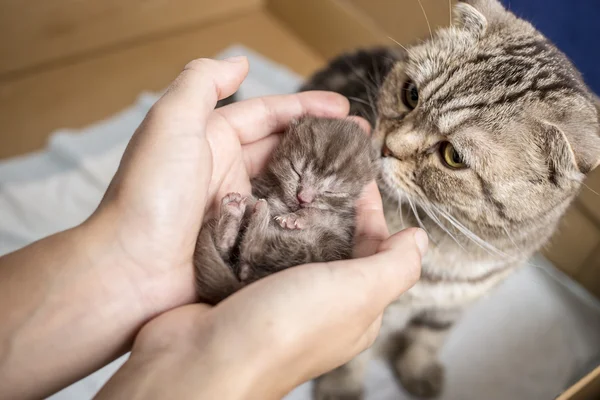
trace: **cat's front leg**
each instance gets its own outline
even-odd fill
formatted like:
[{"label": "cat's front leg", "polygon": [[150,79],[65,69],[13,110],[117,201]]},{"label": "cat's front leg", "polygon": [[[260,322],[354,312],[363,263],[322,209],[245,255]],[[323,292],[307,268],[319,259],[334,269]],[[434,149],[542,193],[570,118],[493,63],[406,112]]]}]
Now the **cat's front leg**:
[{"label": "cat's front leg", "polygon": [[415,316],[399,336],[395,354],[390,354],[392,365],[398,379],[406,391],[415,396],[423,398],[430,398],[439,396],[442,391],[444,382],[444,369],[438,358],[438,354],[451,328],[460,315],[462,310],[456,309],[447,310],[441,309],[423,311]]},{"label": "cat's front leg", "polygon": [[274,219],[282,228],[292,230],[300,230],[305,229],[311,225],[313,219],[317,213],[315,210],[304,208],[292,213],[285,214],[276,216]]},{"label": "cat's front leg", "polygon": [[313,400],[362,400],[364,397],[364,376],[367,364],[370,358],[370,351],[368,350],[360,354],[348,363],[337,368],[315,379],[313,389]]}]

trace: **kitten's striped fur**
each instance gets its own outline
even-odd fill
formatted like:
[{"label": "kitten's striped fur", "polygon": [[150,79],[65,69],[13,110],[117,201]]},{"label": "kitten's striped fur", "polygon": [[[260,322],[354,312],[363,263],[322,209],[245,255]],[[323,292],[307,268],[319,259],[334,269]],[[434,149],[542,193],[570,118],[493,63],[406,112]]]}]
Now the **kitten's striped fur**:
[{"label": "kitten's striped fur", "polygon": [[[439,394],[443,380],[443,370],[437,360],[437,353],[447,332],[463,308],[492,289],[548,241],[562,215],[577,193],[584,178],[598,163],[600,156],[600,126],[594,100],[579,74],[566,57],[528,23],[508,12],[495,0],[470,0],[456,5],[454,26],[439,31],[431,39],[404,52],[380,49],[342,56],[308,82],[303,89],[334,90],[349,97],[353,112],[370,120],[374,127],[374,145],[382,150],[380,187],[384,196],[386,216],[391,231],[421,225],[429,232],[432,244],[423,264],[422,279],[387,311],[379,347],[384,349],[405,389],[413,394],[427,397]],[[317,380],[315,393],[318,399],[355,399],[361,396],[361,373],[366,355]],[[451,142],[468,165],[468,169],[452,170],[444,166],[438,148],[443,141]],[[419,92],[419,105],[412,111],[400,100],[407,78],[415,83]],[[401,341],[393,331],[402,329]]]}]

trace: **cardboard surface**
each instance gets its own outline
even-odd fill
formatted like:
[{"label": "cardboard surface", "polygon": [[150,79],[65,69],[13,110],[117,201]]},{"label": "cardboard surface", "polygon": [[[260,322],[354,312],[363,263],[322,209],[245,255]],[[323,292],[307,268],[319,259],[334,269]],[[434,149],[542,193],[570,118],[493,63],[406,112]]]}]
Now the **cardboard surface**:
[{"label": "cardboard surface", "polygon": [[56,129],[64,127],[80,127],[107,117],[133,103],[137,95],[144,90],[158,91],[166,87],[190,59],[201,57],[210,57],[231,44],[241,43],[303,75],[309,74],[322,65],[324,60],[266,11],[259,9],[230,19],[225,22],[159,38],[152,41],[98,55],[58,68],[52,68],[16,79],[0,83],[0,125],[2,129],[0,139],[0,158],[26,153],[43,147],[49,134]]},{"label": "cardboard surface", "polygon": [[575,204],[567,212],[556,233],[545,251],[546,257],[556,265],[560,266],[562,270],[571,276],[576,276],[579,272],[583,265],[593,253],[600,242],[600,232],[592,220]]},{"label": "cardboard surface", "polygon": [[410,1],[388,0],[346,0],[358,9],[360,14],[366,16],[372,20],[374,24],[395,40],[403,44],[409,44],[430,36],[430,29],[433,33],[436,28],[449,25],[451,21],[451,4],[457,2],[453,0],[414,0]]},{"label": "cardboard surface", "polygon": [[342,0],[267,0],[268,9],[308,44],[327,59],[333,58],[341,53],[363,47],[382,45],[390,45],[392,41],[387,36],[363,11]]},{"label": "cardboard surface", "polygon": [[600,397],[600,366],[599,366],[562,394],[555,400],[598,400]]},{"label": "cardboard surface", "polygon": [[175,1],[145,0],[118,0],[86,1],[62,0],[41,1],[21,0],[0,0],[0,78],[7,73],[17,74],[34,67],[44,69],[42,64],[57,62],[67,57],[87,57],[97,50],[110,51],[110,46],[121,46],[132,41],[151,40],[171,30],[179,30],[201,24],[205,25],[221,18],[256,8],[262,4],[262,0],[179,0]]}]

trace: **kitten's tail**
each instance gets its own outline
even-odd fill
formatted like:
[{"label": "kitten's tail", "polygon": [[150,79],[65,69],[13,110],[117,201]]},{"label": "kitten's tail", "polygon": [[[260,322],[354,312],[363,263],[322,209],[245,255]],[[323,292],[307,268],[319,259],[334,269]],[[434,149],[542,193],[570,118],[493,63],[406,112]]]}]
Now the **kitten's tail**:
[{"label": "kitten's tail", "polygon": [[219,254],[215,246],[211,236],[211,229],[204,229],[204,226],[199,235],[194,256],[195,277],[196,289],[200,302],[215,305],[243,287],[243,285],[234,273],[230,265],[225,262]]}]

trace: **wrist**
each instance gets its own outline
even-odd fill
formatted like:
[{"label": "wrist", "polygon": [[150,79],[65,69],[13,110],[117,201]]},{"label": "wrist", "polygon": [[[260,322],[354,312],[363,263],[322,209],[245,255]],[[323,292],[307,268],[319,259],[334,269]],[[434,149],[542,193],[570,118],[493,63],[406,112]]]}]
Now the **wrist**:
[{"label": "wrist", "polygon": [[[255,360],[235,351],[236,343],[229,346],[220,339],[221,335],[215,316],[208,305],[194,304],[176,309],[164,314],[149,322],[140,332],[133,347],[130,358],[99,393],[98,399],[108,398],[157,399],[175,398],[183,400],[200,398],[228,400],[280,398],[266,396],[264,388],[257,385],[261,377],[260,364]],[[244,336],[237,330],[241,342]]]},{"label": "wrist", "polygon": [[127,302],[126,308],[138,310],[140,318],[140,327],[145,323],[160,314],[173,308],[197,301],[194,286],[194,274],[192,264],[171,265],[167,262],[162,263],[160,259],[149,262],[143,259],[136,258],[135,254],[140,252],[134,252],[125,245],[120,227],[123,222],[117,212],[109,207],[102,207],[87,220],[75,229],[81,237],[87,258],[93,262],[106,280],[119,287],[119,291],[115,295]]}]

